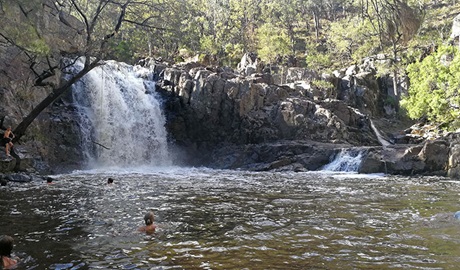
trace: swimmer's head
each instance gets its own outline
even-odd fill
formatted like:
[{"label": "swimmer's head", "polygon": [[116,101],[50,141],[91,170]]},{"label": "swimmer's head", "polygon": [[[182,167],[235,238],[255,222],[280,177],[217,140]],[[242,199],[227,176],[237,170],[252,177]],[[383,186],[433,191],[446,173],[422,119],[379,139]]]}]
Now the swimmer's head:
[{"label": "swimmer's head", "polygon": [[0,235],[0,256],[6,256],[10,257],[11,256],[11,252],[13,248],[14,239],[10,236],[6,235],[2,235],[1,237]]},{"label": "swimmer's head", "polygon": [[108,178],[107,184],[112,184],[114,180],[112,179],[114,178]]},{"label": "swimmer's head", "polygon": [[146,213],[144,217],[145,223],[147,226],[153,224],[154,220],[154,215],[152,211],[151,211],[147,213]]}]

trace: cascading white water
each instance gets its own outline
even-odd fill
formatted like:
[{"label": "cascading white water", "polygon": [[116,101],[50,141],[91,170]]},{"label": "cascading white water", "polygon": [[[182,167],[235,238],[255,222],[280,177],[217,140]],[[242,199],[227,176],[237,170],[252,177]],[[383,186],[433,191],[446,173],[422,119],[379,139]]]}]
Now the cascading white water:
[{"label": "cascading white water", "polygon": [[82,147],[88,163],[97,167],[113,166],[118,167],[134,167],[147,165],[160,166],[171,165],[171,159],[168,152],[167,135],[165,128],[165,118],[161,108],[161,104],[154,91],[155,83],[145,78],[150,73],[147,69],[113,61],[109,61],[104,65],[94,69],[74,85],[73,96],[80,114],[80,125],[82,133]]},{"label": "cascading white water", "polygon": [[370,118],[370,123],[371,127],[375,134],[377,138],[381,145],[385,147],[391,145],[391,143],[386,139],[384,137],[375,126],[373,121]]},{"label": "cascading white water", "polygon": [[321,169],[324,171],[334,171],[353,172],[357,172],[361,164],[364,152],[364,150],[352,149],[342,149],[341,152],[336,155],[333,161],[326,165]]}]

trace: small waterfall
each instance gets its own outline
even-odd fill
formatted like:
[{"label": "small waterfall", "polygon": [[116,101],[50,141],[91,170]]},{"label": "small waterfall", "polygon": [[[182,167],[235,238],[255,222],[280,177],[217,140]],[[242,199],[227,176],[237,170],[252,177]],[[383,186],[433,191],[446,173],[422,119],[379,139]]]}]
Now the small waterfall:
[{"label": "small waterfall", "polygon": [[329,164],[325,165],[322,169],[324,171],[332,171],[353,172],[357,172],[361,164],[364,153],[365,155],[365,150],[361,149],[342,149],[334,158]]},{"label": "small waterfall", "polygon": [[108,61],[105,65],[95,68],[74,85],[73,96],[80,115],[80,126],[82,133],[82,147],[88,164],[98,167],[136,167],[145,165],[160,166],[171,165],[171,159],[168,152],[167,135],[165,128],[165,118],[161,108],[161,103],[154,90],[155,82],[142,78],[150,75],[149,70],[139,67],[135,67],[122,63]]},{"label": "small waterfall", "polygon": [[375,126],[372,120],[370,119],[369,118],[371,126],[371,127],[375,134],[378,140],[383,147],[391,145],[391,143],[387,140],[384,137]]}]

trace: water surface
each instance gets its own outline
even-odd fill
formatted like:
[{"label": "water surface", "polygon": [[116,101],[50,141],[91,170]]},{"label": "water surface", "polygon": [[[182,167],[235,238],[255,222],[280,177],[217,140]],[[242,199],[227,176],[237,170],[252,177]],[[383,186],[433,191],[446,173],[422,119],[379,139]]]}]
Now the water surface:
[{"label": "water surface", "polygon": [[[15,251],[22,261],[20,269],[339,269],[456,269],[460,260],[460,222],[452,217],[459,208],[460,183],[449,179],[432,177],[407,178],[335,173],[286,173],[229,171],[202,169],[169,168],[151,171],[101,172],[95,171],[56,176],[53,185],[40,182],[23,184],[13,183],[0,189],[0,234],[12,234],[16,241]],[[143,222],[143,214],[150,209],[154,210],[159,228],[155,234],[148,235],[135,231]],[[107,177],[115,178],[115,185],[106,186]]]}]

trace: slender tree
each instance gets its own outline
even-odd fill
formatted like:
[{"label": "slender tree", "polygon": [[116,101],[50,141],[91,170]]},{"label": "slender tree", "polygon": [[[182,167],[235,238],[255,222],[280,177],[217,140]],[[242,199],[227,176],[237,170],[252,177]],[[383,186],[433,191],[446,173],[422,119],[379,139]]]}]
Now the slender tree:
[{"label": "slender tree", "polygon": [[[125,24],[133,24],[148,27],[152,23],[151,18],[139,16],[139,11],[156,7],[151,0],[99,0],[95,1],[77,0],[62,0],[58,1],[38,0],[2,0],[2,7],[6,5],[17,12],[10,14],[19,15],[17,26],[22,27],[21,31],[31,36],[32,40],[25,40],[16,32],[10,31],[6,28],[0,29],[0,34],[9,44],[18,48],[28,57],[30,68],[35,75],[34,86],[47,87],[51,89],[48,95],[28,113],[14,130],[16,136],[14,141],[18,141],[25,133],[28,127],[40,113],[63,94],[70,89],[73,84],[79,80],[94,68],[103,64],[103,60],[109,51],[109,41],[118,35]],[[51,9],[51,11],[58,15],[59,20],[65,25],[72,28],[81,35],[82,43],[78,51],[72,55],[73,61],[65,62],[61,61],[57,63],[52,60],[51,45],[46,43],[44,35],[32,14],[37,11],[36,9],[45,6]],[[74,70],[79,70],[75,73],[68,73],[68,70],[76,65],[79,60],[83,63],[82,67]],[[63,79],[51,80],[54,76],[59,76],[64,73],[68,75]],[[74,19],[74,23],[68,21]]]},{"label": "slender tree", "polygon": [[390,54],[391,68],[393,75],[393,83],[394,95],[398,100],[399,96],[398,85],[399,77],[398,79],[399,70],[398,66],[401,52],[406,50],[407,43],[413,38],[419,29],[422,23],[422,19],[421,12],[416,9],[409,6],[405,0],[369,0],[373,9],[367,9],[367,18],[372,24],[379,38],[381,50],[389,49]]}]

